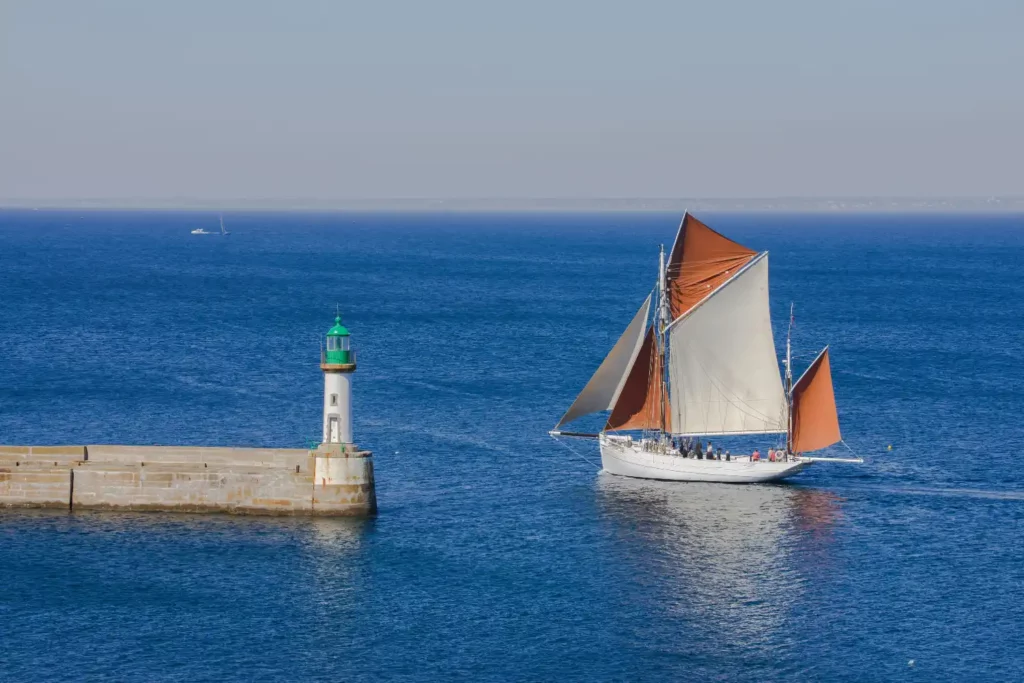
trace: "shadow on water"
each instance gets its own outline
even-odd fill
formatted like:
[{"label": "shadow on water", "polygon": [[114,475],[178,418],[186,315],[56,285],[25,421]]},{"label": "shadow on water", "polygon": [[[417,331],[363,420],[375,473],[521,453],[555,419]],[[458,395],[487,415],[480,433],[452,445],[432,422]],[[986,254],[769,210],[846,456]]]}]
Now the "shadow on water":
[{"label": "shadow on water", "polygon": [[602,474],[597,481],[597,501],[623,553],[647,592],[653,588],[661,594],[653,607],[672,617],[697,625],[702,632],[712,635],[717,643],[742,649],[776,649],[792,644],[788,620],[800,597],[810,569],[827,564],[833,528],[842,515],[842,499],[832,493],[789,485],[685,484],[632,479]]},{"label": "shadow on water", "polygon": [[36,532],[40,529],[49,529],[64,533],[72,532],[80,536],[115,536],[119,534],[140,534],[153,539],[177,539],[180,543],[196,533],[204,534],[203,538],[229,540],[232,546],[253,546],[297,543],[315,557],[327,560],[358,553],[366,536],[373,531],[375,519],[339,517],[259,516],[216,514],[77,510],[73,512],[53,509],[0,509],[0,532]]}]

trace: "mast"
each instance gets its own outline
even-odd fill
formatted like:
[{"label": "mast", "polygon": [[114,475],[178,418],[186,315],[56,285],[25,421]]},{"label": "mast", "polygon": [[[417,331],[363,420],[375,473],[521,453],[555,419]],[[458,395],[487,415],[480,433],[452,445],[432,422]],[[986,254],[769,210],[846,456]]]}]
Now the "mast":
[{"label": "mast", "polygon": [[786,368],[785,383],[785,389],[787,400],[787,453],[792,452],[793,426],[793,411],[791,357],[791,335],[794,319],[794,305],[791,301],[791,306],[789,323],[787,331],[786,350],[786,357],[785,364]]},{"label": "mast", "polygon": [[[656,321],[656,332],[658,340],[658,351],[661,363],[660,367],[661,371],[657,380],[666,390],[665,374],[667,367],[665,355],[665,331],[667,314],[666,309],[668,304],[666,296],[667,286],[665,251],[663,243],[660,247],[659,262],[659,300],[658,313]],[[660,403],[660,420],[661,440],[665,437],[667,391],[662,389]]]}]

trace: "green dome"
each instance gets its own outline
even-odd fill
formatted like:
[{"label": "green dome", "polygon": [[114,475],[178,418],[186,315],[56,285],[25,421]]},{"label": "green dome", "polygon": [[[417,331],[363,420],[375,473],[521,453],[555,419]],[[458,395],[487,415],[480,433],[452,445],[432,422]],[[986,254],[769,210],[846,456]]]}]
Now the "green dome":
[{"label": "green dome", "polygon": [[327,336],[349,336],[350,334],[347,328],[342,325],[340,316],[335,317],[335,325],[327,332]]}]

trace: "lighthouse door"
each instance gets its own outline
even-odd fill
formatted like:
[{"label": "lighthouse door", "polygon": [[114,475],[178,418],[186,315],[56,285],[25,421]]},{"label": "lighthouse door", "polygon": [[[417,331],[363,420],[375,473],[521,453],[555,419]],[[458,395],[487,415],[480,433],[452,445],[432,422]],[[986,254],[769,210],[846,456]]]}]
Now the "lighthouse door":
[{"label": "lighthouse door", "polygon": [[337,443],[340,441],[339,434],[339,420],[338,416],[329,416],[329,434],[328,443]]}]

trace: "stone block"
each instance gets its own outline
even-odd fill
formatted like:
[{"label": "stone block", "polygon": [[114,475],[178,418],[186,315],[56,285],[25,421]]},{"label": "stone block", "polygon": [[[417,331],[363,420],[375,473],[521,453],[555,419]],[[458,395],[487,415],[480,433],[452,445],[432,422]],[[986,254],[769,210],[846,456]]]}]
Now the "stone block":
[{"label": "stone block", "polygon": [[71,469],[61,467],[44,469],[12,468],[0,466],[0,507],[37,507],[68,508],[70,500]]}]

